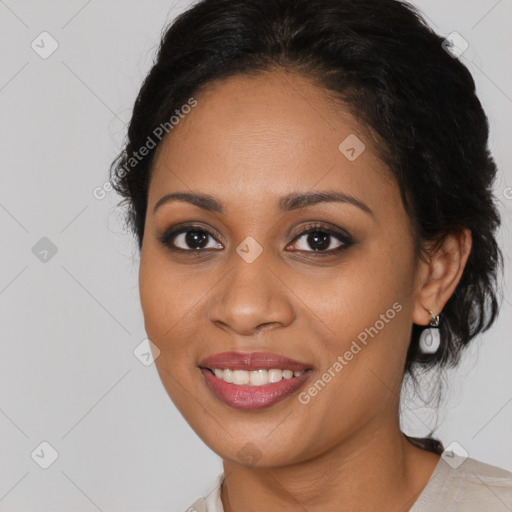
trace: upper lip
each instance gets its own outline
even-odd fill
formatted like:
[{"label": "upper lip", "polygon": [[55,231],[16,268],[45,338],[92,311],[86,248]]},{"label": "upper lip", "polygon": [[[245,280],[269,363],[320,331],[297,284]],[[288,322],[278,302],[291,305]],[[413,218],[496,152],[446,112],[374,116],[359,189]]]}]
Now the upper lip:
[{"label": "upper lip", "polygon": [[312,369],[312,365],[300,362],[279,354],[267,352],[236,352],[232,351],[211,355],[203,359],[199,364],[200,367],[211,369],[221,369],[244,370],[248,371],[262,369],[277,369],[297,371]]}]

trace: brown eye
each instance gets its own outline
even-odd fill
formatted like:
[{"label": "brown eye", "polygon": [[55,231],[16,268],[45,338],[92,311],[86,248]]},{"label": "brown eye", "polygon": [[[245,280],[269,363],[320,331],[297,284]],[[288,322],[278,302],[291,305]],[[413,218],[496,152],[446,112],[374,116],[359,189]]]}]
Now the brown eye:
[{"label": "brown eye", "polygon": [[193,251],[207,249],[221,249],[223,248],[222,244],[218,243],[211,233],[207,230],[192,226],[187,226],[167,232],[160,238],[161,243],[172,250]]},{"label": "brown eye", "polygon": [[330,254],[338,252],[350,246],[353,242],[348,234],[343,233],[324,226],[318,226],[314,225],[309,227],[298,235],[293,241],[297,251],[312,252],[324,254]]}]

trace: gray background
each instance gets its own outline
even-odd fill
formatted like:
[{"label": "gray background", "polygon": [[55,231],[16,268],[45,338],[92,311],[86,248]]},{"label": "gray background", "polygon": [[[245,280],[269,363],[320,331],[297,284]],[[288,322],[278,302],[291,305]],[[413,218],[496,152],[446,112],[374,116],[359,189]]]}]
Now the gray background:
[{"label": "gray background", "polygon": [[[124,232],[116,195],[110,191],[102,201],[93,197],[93,189],[106,183],[108,166],[120,148],[135,96],[151,64],[164,25],[191,2],[150,1],[0,1],[1,61],[0,65],[1,157],[0,219],[2,228],[2,259],[0,285],[2,316],[0,371],[0,511],[143,511],[183,510],[204,491],[221,470],[220,459],[203,444],[176,411],[161,384],[154,365],[145,366],[132,353],[145,337],[137,287],[137,253],[134,240]],[[470,46],[460,58],[471,69],[491,125],[491,147],[501,171],[496,187],[504,224],[500,234],[510,282],[512,201],[511,149],[512,123],[511,36],[512,0],[423,0],[417,2],[439,34],[461,33]],[[512,396],[511,291],[504,286],[504,301],[498,322],[472,348],[457,371],[447,374],[449,386],[439,415],[436,433],[446,445],[456,440],[472,457],[512,470]],[[404,405],[404,427],[409,434],[424,435],[435,422],[432,411],[411,402]],[[43,30],[49,32],[60,46],[45,60],[30,46]],[[58,459],[47,469],[42,469],[31,455],[46,440],[58,453]],[[48,244],[47,237],[58,251],[45,254]],[[48,449],[40,453],[40,460],[50,455]]]}]

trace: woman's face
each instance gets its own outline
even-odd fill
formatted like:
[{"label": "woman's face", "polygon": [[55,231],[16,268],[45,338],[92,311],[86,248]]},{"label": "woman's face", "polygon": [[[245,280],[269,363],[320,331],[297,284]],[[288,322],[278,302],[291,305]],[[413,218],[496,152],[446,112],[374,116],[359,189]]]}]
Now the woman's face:
[{"label": "woman's face", "polygon": [[[161,351],[154,364],[171,399],[198,435],[225,460],[260,467],[272,467],[305,461],[342,443],[396,427],[397,405],[416,298],[417,266],[409,218],[404,210],[398,188],[363,129],[350,115],[339,111],[326,93],[306,79],[275,70],[252,77],[237,76],[211,84],[194,96],[198,104],[186,112],[157,149],[148,195],[148,205],[140,266],[140,295],[148,337]],[[178,193],[209,197],[209,201],[177,199],[159,202],[165,195]],[[238,370],[214,375],[214,368]],[[213,355],[233,353],[219,357],[216,361],[205,361]],[[289,379],[291,370],[305,372]],[[319,194],[337,194],[337,201]],[[185,231],[168,235],[186,226]]]}]

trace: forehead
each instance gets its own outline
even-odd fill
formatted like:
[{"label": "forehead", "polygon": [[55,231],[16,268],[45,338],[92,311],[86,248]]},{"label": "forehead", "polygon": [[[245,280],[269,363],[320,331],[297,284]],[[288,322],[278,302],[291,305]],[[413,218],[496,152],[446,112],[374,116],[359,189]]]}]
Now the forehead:
[{"label": "forehead", "polygon": [[[149,205],[159,199],[155,194],[187,188],[212,194],[233,201],[234,197],[271,196],[272,190],[278,195],[310,189],[317,184],[322,188],[335,186],[353,194],[358,194],[371,203],[370,190],[389,185],[389,170],[380,160],[366,129],[336,103],[331,94],[304,77],[281,70],[261,72],[255,75],[236,75],[225,80],[210,83],[193,95],[198,104],[186,114],[182,114],[178,123],[162,141],[155,156],[150,187]],[[355,146],[357,159],[347,158],[346,146]]]}]

